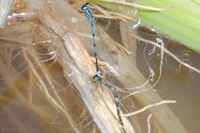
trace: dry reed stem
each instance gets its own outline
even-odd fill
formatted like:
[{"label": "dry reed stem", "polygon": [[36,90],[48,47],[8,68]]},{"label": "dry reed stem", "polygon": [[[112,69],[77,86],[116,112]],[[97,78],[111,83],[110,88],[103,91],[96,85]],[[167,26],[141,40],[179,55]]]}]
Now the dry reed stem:
[{"label": "dry reed stem", "polygon": [[[112,118],[112,115],[108,115],[109,113],[108,109],[104,106],[104,104],[99,101],[100,103],[96,104],[91,95],[89,91],[90,90],[92,86],[95,88],[89,80],[88,79],[86,75],[90,75],[92,78],[92,76],[94,72],[94,65],[91,61],[90,57],[86,51],[85,50],[82,43],[79,40],[79,39],[72,34],[68,33],[64,34],[64,31],[59,27],[59,23],[47,16],[44,19],[44,23],[48,25],[50,29],[56,33],[59,37],[63,39],[65,44],[65,48],[62,50],[62,54],[60,55],[63,55],[62,59],[65,63],[66,71],[71,70],[73,71],[73,73],[70,77],[74,84],[81,94],[83,100],[88,108],[88,109],[94,118],[94,120],[100,128],[101,130],[105,132],[115,130],[113,131],[117,131],[119,128],[117,125],[115,118]],[[114,125],[115,129],[112,129]],[[107,117],[106,119],[103,117]],[[110,121],[109,123],[106,121]],[[68,60],[65,59],[68,58]]]}]

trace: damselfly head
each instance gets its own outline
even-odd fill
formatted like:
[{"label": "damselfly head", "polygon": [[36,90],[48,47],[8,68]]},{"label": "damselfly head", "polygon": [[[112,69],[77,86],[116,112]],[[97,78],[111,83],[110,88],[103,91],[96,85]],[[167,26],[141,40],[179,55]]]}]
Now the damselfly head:
[{"label": "damselfly head", "polygon": [[87,7],[88,9],[89,3],[86,3],[80,8],[83,10],[85,10]]},{"label": "damselfly head", "polygon": [[88,19],[93,26],[94,24],[94,17],[92,12],[89,8],[89,3],[85,3],[82,7],[82,9]]}]

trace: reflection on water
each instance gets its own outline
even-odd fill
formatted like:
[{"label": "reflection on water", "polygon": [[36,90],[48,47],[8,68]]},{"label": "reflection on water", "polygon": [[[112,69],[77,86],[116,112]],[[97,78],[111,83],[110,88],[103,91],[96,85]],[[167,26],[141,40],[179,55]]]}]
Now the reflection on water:
[{"label": "reflection on water", "polygon": [[[200,124],[200,108],[199,104],[200,98],[200,74],[193,72],[177,63],[174,59],[166,55],[165,54],[164,60],[164,64],[161,79],[155,88],[158,92],[164,99],[168,99],[177,100],[177,104],[169,105],[183,125],[189,133],[198,133],[200,130],[199,122]],[[166,40],[168,39],[163,39],[166,44],[165,47],[171,51],[181,59],[187,63],[192,65],[200,69],[200,65],[199,61],[200,59],[200,55],[186,48],[179,45],[172,41]],[[145,77],[147,77],[149,73],[148,69],[144,60],[143,51],[145,47],[144,43],[140,42],[137,47],[138,47],[137,54],[137,63],[138,67]],[[145,55],[147,56],[149,62],[154,69],[156,74],[155,78],[156,80],[158,76],[160,59],[159,55],[160,51],[158,49],[152,56],[148,56],[148,52],[152,49],[152,46],[148,45],[146,49]],[[146,38],[154,40],[158,36],[148,32],[143,29],[140,29],[139,34]],[[140,67],[144,65],[146,67]]]}]

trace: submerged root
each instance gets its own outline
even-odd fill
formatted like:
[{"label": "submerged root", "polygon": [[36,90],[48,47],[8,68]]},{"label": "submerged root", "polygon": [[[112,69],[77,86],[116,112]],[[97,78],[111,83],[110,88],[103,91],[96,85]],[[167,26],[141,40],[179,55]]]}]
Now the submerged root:
[{"label": "submerged root", "polygon": [[[171,52],[165,48],[163,48],[164,53],[165,53],[170,56],[179,63],[184,66],[195,72],[198,72],[196,73],[200,74],[200,70],[195,67],[191,66],[191,65],[184,62]],[[155,46],[161,49],[162,49],[162,46],[161,46],[157,43],[151,41],[143,38],[135,35],[134,37],[140,41],[146,42],[148,44],[154,45]]]}]

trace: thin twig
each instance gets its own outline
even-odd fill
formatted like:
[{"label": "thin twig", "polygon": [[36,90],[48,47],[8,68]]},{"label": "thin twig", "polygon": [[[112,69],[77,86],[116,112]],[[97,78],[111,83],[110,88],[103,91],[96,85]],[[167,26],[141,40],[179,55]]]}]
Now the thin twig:
[{"label": "thin twig", "polygon": [[127,117],[134,116],[147,110],[150,108],[157,106],[159,106],[163,104],[176,103],[176,101],[174,100],[167,100],[163,101],[156,103],[151,104],[146,106],[141,109],[138,110],[131,113],[123,114],[124,117]]},{"label": "thin twig", "polygon": [[146,133],[151,133],[151,122],[150,121],[152,117],[152,114],[150,114],[147,118],[147,122],[148,132]]}]

